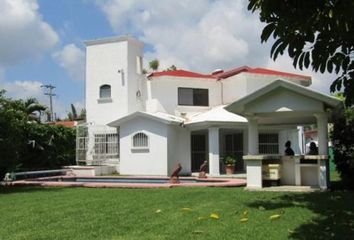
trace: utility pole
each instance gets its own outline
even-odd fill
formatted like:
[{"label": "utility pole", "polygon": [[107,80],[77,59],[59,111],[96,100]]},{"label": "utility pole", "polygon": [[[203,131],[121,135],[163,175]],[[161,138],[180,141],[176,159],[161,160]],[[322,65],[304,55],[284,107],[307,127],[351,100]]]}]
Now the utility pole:
[{"label": "utility pole", "polygon": [[43,94],[49,96],[50,104],[50,117],[49,121],[53,121],[53,106],[52,97],[57,95],[53,93],[53,89],[56,88],[56,87],[50,84],[46,85],[41,85],[42,88],[45,88],[45,93]]}]

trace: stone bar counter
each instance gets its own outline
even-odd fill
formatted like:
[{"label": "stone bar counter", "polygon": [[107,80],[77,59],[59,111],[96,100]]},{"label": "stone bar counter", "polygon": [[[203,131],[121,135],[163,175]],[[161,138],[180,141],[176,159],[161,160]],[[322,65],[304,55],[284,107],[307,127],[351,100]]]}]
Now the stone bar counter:
[{"label": "stone bar counter", "polygon": [[274,175],[279,177],[280,185],[297,186],[308,186],[320,188],[322,190],[327,189],[328,185],[327,167],[328,155],[297,155],[293,156],[271,155],[247,155],[242,157],[246,161],[247,179],[247,188],[262,188],[263,186],[264,180],[269,179],[264,177],[264,171],[269,170],[268,166],[277,166],[279,163],[279,175]]}]

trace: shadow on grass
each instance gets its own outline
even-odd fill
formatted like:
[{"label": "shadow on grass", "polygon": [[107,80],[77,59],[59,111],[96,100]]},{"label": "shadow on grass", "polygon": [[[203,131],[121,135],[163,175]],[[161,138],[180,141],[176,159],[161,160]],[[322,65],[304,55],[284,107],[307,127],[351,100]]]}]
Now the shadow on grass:
[{"label": "shadow on grass", "polygon": [[52,188],[42,187],[37,187],[19,186],[0,186],[0,195],[5,194],[23,193],[40,192],[57,192],[62,190],[62,188],[56,188],[50,187]]},{"label": "shadow on grass", "polygon": [[287,208],[292,208],[297,207],[306,208],[314,213],[315,217],[306,221],[292,231],[289,232],[289,239],[310,239],[314,240],[321,239],[353,239],[354,233],[354,191],[328,191],[326,192],[303,193],[293,194],[287,194],[269,201],[270,200],[259,200],[249,203],[249,208],[257,208],[262,205],[265,209],[272,210],[283,209],[286,215]]}]

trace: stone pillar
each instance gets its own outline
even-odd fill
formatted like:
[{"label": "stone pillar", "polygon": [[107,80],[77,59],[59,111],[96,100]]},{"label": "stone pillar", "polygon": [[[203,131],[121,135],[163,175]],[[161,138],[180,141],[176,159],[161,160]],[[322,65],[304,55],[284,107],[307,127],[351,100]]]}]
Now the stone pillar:
[{"label": "stone pillar", "polygon": [[326,113],[318,113],[320,114],[315,114],[315,116],[317,120],[318,142],[318,151],[319,155],[325,155],[325,159],[321,160],[319,160],[319,185],[322,190],[327,189],[329,181],[329,173],[328,152],[328,117]]},{"label": "stone pillar", "polygon": [[246,159],[244,158],[246,162],[247,166],[247,174],[246,172],[247,178],[247,188],[262,188],[262,160],[260,159]]},{"label": "stone pillar", "polygon": [[220,175],[219,166],[219,128],[209,128],[208,131],[209,154],[209,174],[213,176],[217,176]]},{"label": "stone pillar", "polygon": [[319,178],[318,180],[320,189],[322,190],[326,190],[328,187],[329,177],[328,164],[328,159],[319,159]]},{"label": "stone pillar", "polygon": [[294,162],[295,179],[295,185],[297,186],[301,186],[301,167],[300,163],[301,161],[299,157],[297,156],[287,156],[285,157],[292,159],[290,160]]},{"label": "stone pillar", "polygon": [[326,113],[322,113],[318,114],[315,114],[315,116],[317,120],[318,141],[318,149],[319,155],[328,155],[328,117]]},{"label": "stone pillar", "polygon": [[248,154],[251,155],[258,155],[259,151],[258,133],[258,122],[257,118],[247,118],[248,122]]}]

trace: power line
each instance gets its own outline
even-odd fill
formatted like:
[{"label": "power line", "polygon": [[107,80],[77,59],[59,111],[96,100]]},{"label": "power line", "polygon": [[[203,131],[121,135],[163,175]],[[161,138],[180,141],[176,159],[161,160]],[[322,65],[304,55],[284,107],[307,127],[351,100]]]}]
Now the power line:
[{"label": "power line", "polygon": [[53,111],[53,106],[52,97],[57,95],[54,92],[53,94],[53,89],[57,88],[56,87],[50,84],[46,85],[41,85],[42,88],[45,88],[45,93],[43,94],[49,96],[50,106],[50,117],[49,121],[53,121],[54,117],[52,116],[54,116]]}]

